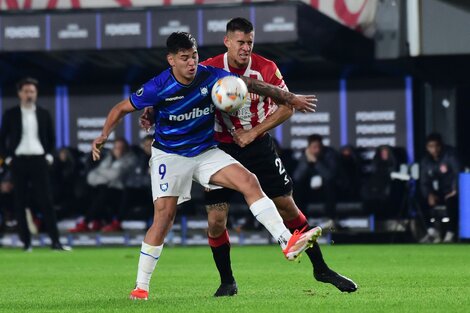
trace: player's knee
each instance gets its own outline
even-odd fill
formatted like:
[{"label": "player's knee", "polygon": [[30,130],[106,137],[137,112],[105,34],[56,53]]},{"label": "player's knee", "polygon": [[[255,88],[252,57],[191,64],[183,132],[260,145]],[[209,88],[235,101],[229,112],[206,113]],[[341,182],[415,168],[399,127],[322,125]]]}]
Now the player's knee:
[{"label": "player's knee", "polygon": [[159,221],[172,222],[174,219],[176,215],[176,209],[169,205],[161,205],[155,207],[154,222]]},{"label": "player's knee", "polygon": [[224,222],[219,221],[219,222],[212,223],[208,223],[208,235],[211,237],[215,238],[219,237],[223,234],[226,229],[226,223]]},{"label": "player's knee", "polygon": [[228,209],[228,203],[219,203],[221,204],[207,206],[208,214],[208,230],[209,236],[214,237],[218,237],[224,232],[226,228]]},{"label": "player's knee", "polygon": [[260,187],[259,182],[257,178],[253,173],[250,172],[246,174],[241,185],[244,190],[249,191],[256,191],[260,189]]}]

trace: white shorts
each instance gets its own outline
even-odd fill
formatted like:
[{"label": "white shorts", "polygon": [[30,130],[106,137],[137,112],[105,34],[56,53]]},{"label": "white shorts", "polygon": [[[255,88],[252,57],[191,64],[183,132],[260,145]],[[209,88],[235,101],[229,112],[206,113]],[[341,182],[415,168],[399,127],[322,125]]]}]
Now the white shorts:
[{"label": "white shorts", "polygon": [[178,204],[182,203],[191,199],[191,189],[193,180],[197,182],[206,188],[213,189],[222,188],[219,186],[209,184],[210,178],[219,170],[229,165],[240,163],[223,151],[216,147],[208,150],[194,157],[187,157],[175,154],[171,154],[152,147],[152,155],[149,162],[151,174],[151,180],[153,201],[160,197],[171,196],[178,196]]}]

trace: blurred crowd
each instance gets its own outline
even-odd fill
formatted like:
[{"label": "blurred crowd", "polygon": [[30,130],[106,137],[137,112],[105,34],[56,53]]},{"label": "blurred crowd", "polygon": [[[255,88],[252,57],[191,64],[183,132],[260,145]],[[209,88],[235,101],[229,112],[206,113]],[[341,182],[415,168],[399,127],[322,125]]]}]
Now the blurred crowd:
[{"label": "blurred crowd", "polygon": [[[101,162],[93,162],[89,154],[84,154],[73,148],[62,148],[57,151],[50,169],[53,205],[59,220],[67,218],[76,218],[78,222],[76,227],[69,230],[73,232],[96,231],[121,231],[121,221],[126,218],[146,220],[153,216],[153,212],[148,161],[150,157],[153,138],[149,135],[143,139],[140,145],[131,147],[124,138],[117,138],[114,142],[111,150],[105,150]],[[1,189],[0,198],[2,228],[12,228],[16,226],[15,220],[13,195],[14,187],[8,165],[2,165],[0,172]],[[28,197],[27,206],[31,213],[37,227],[41,227],[41,211],[37,209],[33,199]]]},{"label": "blurred crowd", "polygon": [[[376,219],[406,218],[409,213],[405,197],[413,197],[419,204],[419,214],[427,229],[423,242],[455,241],[457,235],[458,219],[458,203],[457,190],[458,174],[462,169],[454,149],[444,144],[440,135],[432,133],[427,139],[425,156],[420,161],[419,177],[411,177],[405,149],[381,145],[374,150],[356,148],[348,144],[338,150],[324,145],[321,135],[309,135],[307,148],[297,158],[292,151],[278,148],[278,152],[294,182],[294,197],[305,214],[310,217],[323,217],[332,222],[355,213],[345,210],[341,204],[358,203],[362,215],[374,214]],[[152,137],[147,135],[138,146],[130,146],[124,138],[115,139],[111,150],[106,151],[100,163],[92,162],[88,154],[84,154],[73,148],[63,148],[58,150],[50,167],[54,207],[59,219],[74,219],[78,222],[69,232],[80,232],[95,231],[112,232],[122,230],[122,220],[139,220],[150,222],[153,214],[148,161],[151,153]],[[13,195],[14,186],[7,166],[2,165],[0,176],[0,198],[2,229],[15,228],[15,216],[13,212]],[[202,195],[194,195],[192,200],[180,210],[186,215],[204,215],[204,205]],[[28,199],[28,206],[37,225],[41,227],[41,212],[35,209],[34,199]],[[250,218],[247,210],[246,220]],[[202,189],[194,192],[202,193]],[[244,213],[234,212],[239,215]]]}]

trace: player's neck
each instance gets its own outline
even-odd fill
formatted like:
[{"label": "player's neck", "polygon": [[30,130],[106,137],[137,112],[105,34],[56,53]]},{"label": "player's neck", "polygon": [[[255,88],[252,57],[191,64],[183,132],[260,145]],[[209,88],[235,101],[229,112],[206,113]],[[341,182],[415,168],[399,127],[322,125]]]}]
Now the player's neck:
[{"label": "player's neck", "polygon": [[248,64],[244,65],[240,64],[237,64],[233,59],[232,61],[229,57],[228,61],[228,65],[233,69],[238,70],[245,70],[248,66]]},{"label": "player's neck", "polygon": [[242,66],[228,62],[229,71],[233,73],[235,73],[239,75],[244,75],[244,74],[246,70],[247,66]]},{"label": "player's neck", "polygon": [[183,85],[189,85],[194,81],[194,77],[190,78],[188,78],[180,74],[179,74],[172,70],[172,74],[178,83],[182,84]]}]

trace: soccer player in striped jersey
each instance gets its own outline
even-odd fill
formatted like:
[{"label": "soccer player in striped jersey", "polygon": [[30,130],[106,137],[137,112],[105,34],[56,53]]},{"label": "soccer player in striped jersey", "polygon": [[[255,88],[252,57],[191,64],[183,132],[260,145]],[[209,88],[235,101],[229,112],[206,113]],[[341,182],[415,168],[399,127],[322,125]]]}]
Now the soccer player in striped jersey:
[{"label": "soccer player in striped jersey", "polygon": [[[276,102],[271,98],[254,93],[250,93],[250,98],[243,107],[234,114],[216,111],[215,136],[219,144],[219,148],[232,156],[258,177],[261,186],[269,198],[273,200],[286,226],[292,231],[299,230],[309,226],[306,218],[297,206],[292,196],[292,181],[285,169],[275,149],[272,138],[267,132],[291,117],[294,111],[292,107]],[[230,20],[227,24],[224,43],[228,51],[200,63],[203,64],[218,67],[239,75],[258,79],[279,87],[283,90],[288,90],[282,75],[274,62],[252,52],[254,40],[254,31],[252,23],[244,18],[238,17]],[[215,262],[221,278],[221,284],[214,296],[228,296],[238,293],[238,288],[232,273],[230,257],[230,244],[226,225],[230,198],[234,191],[225,188],[211,191],[206,193],[206,205],[209,226],[208,233],[209,241]],[[329,269],[323,258],[319,245],[315,242],[313,246],[306,250],[314,269],[314,277],[319,281],[333,284],[341,291],[354,292],[358,286],[351,280]]]},{"label": "soccer player in striped jersey", "polygon": [[[285,226],[273,203],[260,188],[257,178],[232,157],[216,147],[214,136],[214,107],[211,100],[210,91],[217,80],[228,75],[236,75],[214,67],[199,65],[196,41],[189,33],[177,32],[170,35],[167,40],[167,60],[171,67],[146,83],[127,99],[122,101],[113,107],[107,117],[100,136],[92,142],[92,155],[94,160],[100,160],[100,150],[119,121],[128,113],[148,107],[153,107],[154,119],[156,124],[152,154],[150,161],[152,191],[154,202],[154,220],[142,243],[138,267],[136,287],[130,294],[131,299],[148,299],[148,294],[150,279],[162,251],[165,237],[173,224],[177,205],[190,199],[190,192],[193,179],[208,189],[216,189],[220,186],[237,190],[243,194],[252,213],[261,224],[265,226],[272,236],[277,239],[287,259],[294,260],[320,236],[321,232],[320,228],[292,234]],[[269,96],[307,112],[314,111],[315,106],[312,96],[298,96],[257,80],[243,77],[249,91]]]}]

